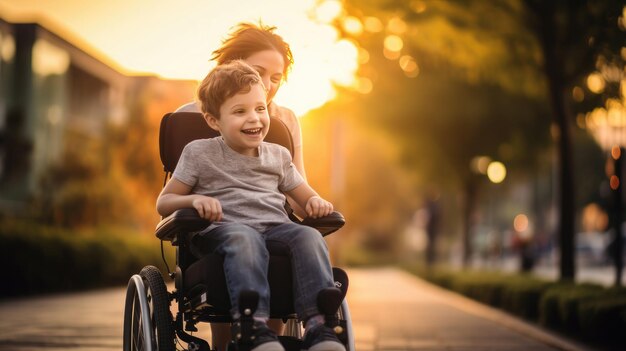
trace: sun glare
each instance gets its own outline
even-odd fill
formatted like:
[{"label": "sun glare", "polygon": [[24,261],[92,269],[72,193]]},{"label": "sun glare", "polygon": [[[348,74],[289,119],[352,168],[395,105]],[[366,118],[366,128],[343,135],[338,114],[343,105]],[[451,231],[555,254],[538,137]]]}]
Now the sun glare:
[{"label": "sun glare", "polygon": [[319,5],[315,7],[315,15],[317,19],[321,21],[326,23],[330,23],[334,19],[340,14],[342,10],[342,6],[340,1],[334,0],[328,0],[326,1],[322,1]]},{"label": "sun glare", "polygon": [[[209,60],[210,56],[233,26],[240,22],[262,23],[277,27],[277,32],[291,45],[295,62],[288,79],[275,98],[278,103],[292,109],[300,116],[311,110],[320,106],[336,96],[335,85],[354,87],[358,85],[355,78],[359,57],[358,50],[352,42],[340,39],[336,30],[330,23],[343,13],[341,2],[336,0],[276,0],[263,2],[261,7],[256,0],[216,0],[208,2],[204,0],[189,0],[183,5],[177,2],[159,1],[155,7],[152,0],[135,0],[130,2],[97,0],[87,2],[79,1],[53,1],[43,3],[37,0],[0,0],[0,6],[4,9],[3,18],[9,20],[44,21],[46,25],[56,24],[60,35],[68,34],[68,38],[78,38],[99,51],[129,72],[139,74],[155,74],[164,78],[201,80],[214,65]],[[353,30],[358,31],[359,22],[348,24]],[[115,18],[115,25],[111,25],[111,18]]]}]

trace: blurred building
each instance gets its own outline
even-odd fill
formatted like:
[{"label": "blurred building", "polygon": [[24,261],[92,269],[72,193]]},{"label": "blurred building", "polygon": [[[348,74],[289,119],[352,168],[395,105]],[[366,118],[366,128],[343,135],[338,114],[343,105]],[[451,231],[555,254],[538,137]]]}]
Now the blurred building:
[{"label": "blurred building", "polygon": [[[42,174],[64,154],[65,140],[69,134],[90,138],[104,138],[107,126],[124,124],[133,112],[150,110],[146,108],[137,108],[137,96],[145,96],[145,90],[156,90],[156,95],[161,96],[169,91],[185,91],[184,97],[171,104],[184,103],[192,94],[196,82],[184,81],[167,81],[154,77],[141,77],[127,75],[46,28],[36,23],[11,23],[0,19],[0,212],[20,211],[37,193]],[[148,99],[139,103],[150,104]]]}]

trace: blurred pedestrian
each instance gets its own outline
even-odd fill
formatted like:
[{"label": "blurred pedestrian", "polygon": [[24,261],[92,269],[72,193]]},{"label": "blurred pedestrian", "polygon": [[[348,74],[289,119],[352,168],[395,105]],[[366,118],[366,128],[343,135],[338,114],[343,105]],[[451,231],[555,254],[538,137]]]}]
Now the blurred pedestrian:
[{"label": "blurred pedestrian", "polygon": [[426,265],[428,269],[432,268],[436,262],[437,258],[437,247],[436,243],[440,224],[440,214],[439,194],[433,191],[431,191],[427,197],[425,204],[425,208],[428,213],[426,226],[427,242],[425,259],[426,257]]}]

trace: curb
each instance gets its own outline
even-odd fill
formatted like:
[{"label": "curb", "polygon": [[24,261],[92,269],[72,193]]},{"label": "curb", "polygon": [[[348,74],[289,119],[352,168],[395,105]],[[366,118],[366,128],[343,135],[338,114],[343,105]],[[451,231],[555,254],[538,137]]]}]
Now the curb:
[{"label": "curb", "polygon": [[403,272],[417,280],[420,285],[425,289],[429,289],[443,303],[454,307],[460,310],[491,321],[551,346],[563,351],[599,351],[597,349],[569,339],[556,333],[542,328],[529,322],[503,311],[476,301],[452,291],[440,287],[408,272]]}]

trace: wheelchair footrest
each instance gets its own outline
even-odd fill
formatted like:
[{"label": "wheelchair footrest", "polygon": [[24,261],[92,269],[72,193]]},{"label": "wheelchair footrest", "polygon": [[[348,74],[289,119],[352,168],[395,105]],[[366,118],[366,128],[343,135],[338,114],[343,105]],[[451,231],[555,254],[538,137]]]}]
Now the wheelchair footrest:
[{"label": "wheelchair footrest", "polygon": [[253,343],[252,337],[254,333],[255,323],[253,316],[258,306],[259,296],[257,292],[249,290],[245,290],[240,292],[238,299],[240,317],[231,327],[231,331],[233,339],[233,344],[236,344],[235,349],[239,351],[247,351],[252,349]]},{"label": "wheelchair footrest", "polygon": [[335,315],[339,308],[343,300],[343,295],[341,290],[337,288],[328,288],[321,290],[318,294],[317,299],[317,303],[319,311],[324,314],[326,319],[330,317]]},{"label": "wheelchair footrest", "polygon": [[345,296],[343,291],[338,288],[327,288],[319,291],[317,298],[317,303],[319,311],[324,315],[325,321],[325,325],[333,330],[336,335],[345,346],[347,341],[346,332],[346,324],[344,320],[340,320],[337,315],[339,308],[343,301]]}]

